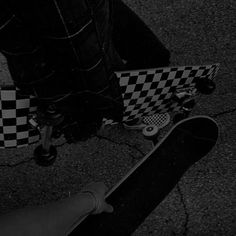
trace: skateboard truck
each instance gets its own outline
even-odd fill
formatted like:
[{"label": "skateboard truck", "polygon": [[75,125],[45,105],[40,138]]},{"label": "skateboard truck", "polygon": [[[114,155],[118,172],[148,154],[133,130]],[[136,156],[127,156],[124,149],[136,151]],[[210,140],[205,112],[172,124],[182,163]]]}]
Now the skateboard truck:
[{"label": "skateboard truck", "polygon": [[48,166],[53,164],[54,163],[57,156],[57,151],[55,147],[51,144],[51,139],[53,132],[53,126],[55,126],[61,123],[64,119],[63,115],[57,112],[54,106],[49,106],[45,113],[39,113],[37,119],[39,123],[43,125],[43,128],[39,131],[41,131],[42,140],[42,144],[37,147],[34,151],[34,157],[37,164],[41,166]]},{"label": "skateboard truck", "polygon": [[188,89],[182,88],[181,88],[177,89],[177,90],[172,98],[172,100],[173,100],[178,103],[183,103],[186,99],[190,99],[189,98],[194,96],[196,93],[196,89],[192,88],[186,88]]},{"label": "skateboard truck", "polygon": [[175,115],[173,119],[173,122],[174,124],[188,117],[189,115],[196,103],[194,99],[190,99],[192,100],[189,100],[183,103],[181,108],[181,112]]},{"label": "skateboard truck", "polygon": [[34,155],[35,161],[38,165],[43,166],[48,166],[52,165],[55,161],[57,156],[57,152],[56,148],[52,145],[49,146],[48,149],[44,149],[46,148],[42,146],[44,145],[39,145],[34,151]]}]

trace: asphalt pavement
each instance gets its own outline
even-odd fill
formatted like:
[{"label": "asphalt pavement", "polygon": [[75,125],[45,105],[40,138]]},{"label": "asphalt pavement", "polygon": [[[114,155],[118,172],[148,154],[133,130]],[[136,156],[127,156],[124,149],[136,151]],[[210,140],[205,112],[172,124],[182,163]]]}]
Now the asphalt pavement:
[{"label": "asphalt pavement", "polygon": [[[150,235],[166,236],[177,235],[218,235],[231,236],[236,235],[236,208],[235,204],[236,194],[236,80],[236,2],[232,0],[221,1],[217,0],[178,0],[174,1],[170,0],[126,0],[126,2],[146,23],[171,52],[171,65],[202,65],[216,63],[220,63],[220,69],[216,79],[217,89],[213,94],[203,98],[197,105],[192,115],[210,115],[218,122],[220,129],[220,135],[217,145],[210,153],[188,170],[174,189],[140,226],[133,235],[137,236]],[[59,155],[54,165],[46,168],[37,166],[31,156],[36,145],[16,150],[0,150],[0,210],[1,214],[26,206],[43,204],[67,197],[77,192],[87,183],[94,181],[103,181],[111,188],[129,169],[151,149],[150,143],[137,131],[128,131],[119,126],[102,130],[97,136],[85,142],[80,142],[76,144],[66,144],[58,148]],[[4,59],[0,56],[0,75],[2,81],[7,81],[9,77]],[[58,139],[58,144],[64,141]]]}]

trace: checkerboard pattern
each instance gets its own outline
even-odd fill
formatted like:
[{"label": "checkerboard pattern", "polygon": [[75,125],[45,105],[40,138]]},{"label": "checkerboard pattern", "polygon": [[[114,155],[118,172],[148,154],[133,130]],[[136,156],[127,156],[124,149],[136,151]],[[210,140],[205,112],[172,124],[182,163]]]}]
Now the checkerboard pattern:
[{"label": "checkerboard pattern", "polygon": [[28,116],[33,113],[37,110],[36,101],[35,97],[29,96],[25,96],[19,95],[18,89],[12,85],[8,87],[0,88],[0,148],[14,148],[23,147],[36,142],[40,140],[40,134],[38,130],[32,128],[28,123]]},{"label": "checkerboard pattern", "polygon": [[[125,109],[123,121],[131,120],[137,118],[154,115],[156,113],[164,113],[172,111],[177,111],[182,108],[178,103],[173,101],[171,98],[174,92],[179,89],[186,88],[194,88],[197,79],[206,78],[214,79],[219,68],[219,64],[213,64],[215,65],[197,66],[187,66],[140,70],[116,72],[121,88],[124,101]],[[35,97],[31,96],[23,96],[19,94],[18,89],[14,86],[0,88],[0,148],[7,148],[24,147],[39,141],[40,139],[40,135],[39,131],[31,127],[28,122],[29,115],[35,113],[37,109],[37,101]],[[108,120],[104,119],[104,125],[114,124],[113,120]],[[147,122],[150,122],[151,117],[147,118]]]},{"label": "checkerboard pattern", "polygon": [[219,68],[219,64],[212,64],[214,65],[196,66],[191,66],[173,67],[138,70],[130,71],[116,72],[121,88],[123,96],[125,109],[123,121],[130,120],[145,116],[149,116],[158,113],[164,113],[172,111],[177,111],[182,107],[171,99],[176,90],[188,88],[194,88],[197,80],[204,78],[214,79]]},{"label": "checkerboard pattern", "polygon": [[142,118],[144,119],[142,120],[144,124],[149,125],[155,125],[160,129],[164,127],[169,124],[170,120],[170,116],[169,113],[158,113],[160,114],[155,114],[150,116],[146,116]]}]

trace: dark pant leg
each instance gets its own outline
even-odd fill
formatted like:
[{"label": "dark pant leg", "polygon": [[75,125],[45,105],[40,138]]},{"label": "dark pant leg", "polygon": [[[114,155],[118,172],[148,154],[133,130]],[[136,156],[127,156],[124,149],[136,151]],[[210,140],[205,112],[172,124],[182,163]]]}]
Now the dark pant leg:
[{"label": "dark pant leg", "polygon": [[120,0],[113,0],[113,42],[116,49],[122,58],[128,61],[126,69],[140,69],[147,68],[164,67],[169,65],[170,55],[169,51],[165,47],[158,39],[155,35],[139,17],[127,6]]}]

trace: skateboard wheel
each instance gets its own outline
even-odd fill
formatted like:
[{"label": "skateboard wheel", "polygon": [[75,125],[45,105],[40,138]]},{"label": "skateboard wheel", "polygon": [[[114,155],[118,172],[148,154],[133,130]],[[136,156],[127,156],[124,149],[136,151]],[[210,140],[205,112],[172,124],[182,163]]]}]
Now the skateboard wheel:
[{"label": "skateboard wheel", "polygon": [[214,91],[216,87],[215,83],[210,79],[205,78],[203,79],[199,79],[196,83],[196,87],[199,92],[203,94],[208,95],[214,92]]},{"label": "skateboard wheel", "polygon": [[143,130],[143,135],[148,139],[153,139],[157,137],[159,130],[157,126],[155,125],[150,125],[146,126]]},{"label": "skateboard wheel", "polygon": [[52,165],[55,161],[57,156],[57,151],[55,147],[51,145],[48,153],[43,149],[42,145],[39,145],[34,151],[34,158],[36,163],[41,166],[48,166]]}]

